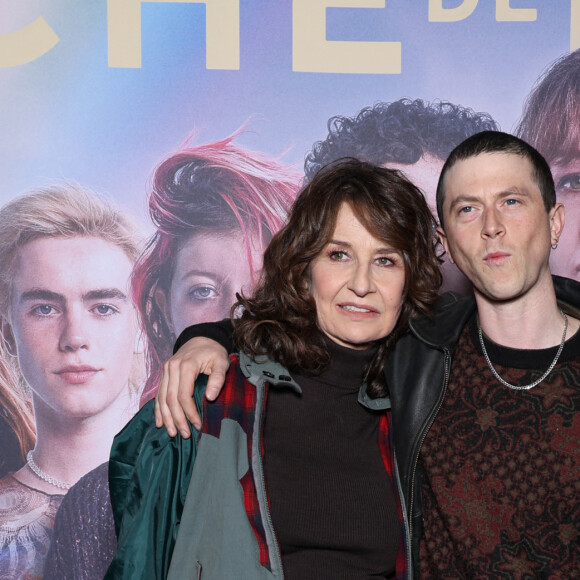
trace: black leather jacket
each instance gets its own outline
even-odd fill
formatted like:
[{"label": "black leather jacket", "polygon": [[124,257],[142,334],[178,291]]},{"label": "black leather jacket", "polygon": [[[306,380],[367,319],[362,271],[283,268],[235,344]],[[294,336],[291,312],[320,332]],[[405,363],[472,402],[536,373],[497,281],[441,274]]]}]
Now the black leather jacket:
[{"label": "black leather jacket", "polygon": [[[437,414],[443,400],[449,377],[452,357],[454,353],[462,330],[476,308],[474,297],[447,293],[442,295],[433,310],[431,317],[423,316],[410,321],[410,331],[399,339],[388,360],[385,372],[391,398],[369,399],[363,387],[359,396],[360,402],[373,409],[392,408],[392,426],[396,472],[396,481],[403,510],[407,535],[408,575],[413,577],[416,570],[422,531],[422,504],[420,492],[421,486],[418,459],[423,441]],[[197,325],[184,330],[175,346],[176,350],[186,341],[196,336],[212,338],[224,346],[229,352],[233,352],[232,336],[233,328],[230,321]],[[557,299],[561,308],[566,312],[580,318],[580,283],[564,278],[553,276]]]},{"label": "black leather jacket", "polygon": [[[464,297],[450,293],[442,295],[434,310],[432,318],[422,317],[410,321],[410,331],[398,341],[389,358],[385,371],[391,399],[393,439],[400,499],[403,503],[412,559],[409,563],[409,570],[418,570],[417,565],[422,528],[422,504],[420,492],[421,487],[418,460],[422,444],[438,412],[444,397],[449,377],[452,358],[462,330],[476,308],[474,296]],[[559,306],[566,312],[578,318],[580,309],[580,283],[564,278],[553,276]]]}]

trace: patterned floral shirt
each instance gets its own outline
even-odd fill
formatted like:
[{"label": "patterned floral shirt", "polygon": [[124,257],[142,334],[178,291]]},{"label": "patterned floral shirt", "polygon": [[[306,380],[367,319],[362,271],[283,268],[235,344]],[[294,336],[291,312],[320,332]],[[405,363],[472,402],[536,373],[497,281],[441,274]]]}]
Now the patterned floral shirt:
[{"label": "patterned floral shirt", "polygon": [[[454,358],[446,396],[422,447],[424,534],[420,552],[422,578],[506,578],[520,580],[540,578],[580,578],[580,332],[568,340],[558,363],[546,380],[530,390],[516,391],[501,384],[492,375],[480,350],[474,319],[462,333]],[[508,349],[486,340],[486,348],[496,369],[504,379],[513,384],[526,385],[539,377],[554,359],[557,348],[534,351]]]},{"label": "patterned floral shirt", "polygon": [[50,543],[54,519],[64,495],[50,495],[22,484],[10,474],[0,480],[0,578],[9,578],[13,580],[38,580],[42,578],[44,566]]}]

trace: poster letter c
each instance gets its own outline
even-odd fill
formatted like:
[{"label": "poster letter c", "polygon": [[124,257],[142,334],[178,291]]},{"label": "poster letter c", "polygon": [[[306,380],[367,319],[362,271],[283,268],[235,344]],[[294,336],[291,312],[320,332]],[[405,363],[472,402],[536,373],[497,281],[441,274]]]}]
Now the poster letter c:
[{"label": "poster letter c", "polygon": [[18,66],[33,61],[47,53],[50,50],[59,42],[59,38],[45,20],[41,16],[21,29],[8,33],[0,34],[0,67],[9,67]]}]

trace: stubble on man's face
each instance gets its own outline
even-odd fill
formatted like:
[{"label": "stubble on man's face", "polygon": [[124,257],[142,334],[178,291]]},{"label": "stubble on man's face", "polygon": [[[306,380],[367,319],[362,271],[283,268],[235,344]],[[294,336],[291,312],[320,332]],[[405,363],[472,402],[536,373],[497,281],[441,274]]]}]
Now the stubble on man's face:
[{"label": "stubble on man's face", "polygon": [[550,246],[560,227],[561,208],[554,208],[550,213],[546,211],[541,194],[533,176],[533,170],[530,161],[518,155],[499,153],[485,153],[458,162],[449,169],[445,177],[445,197],[443,207],[446,230],[441,230],[442,240],[452,259],[472,283],[476,293],[492,301],[502,301],[511,300],[533,290],[539,282],[550,276],[548,262]]}]

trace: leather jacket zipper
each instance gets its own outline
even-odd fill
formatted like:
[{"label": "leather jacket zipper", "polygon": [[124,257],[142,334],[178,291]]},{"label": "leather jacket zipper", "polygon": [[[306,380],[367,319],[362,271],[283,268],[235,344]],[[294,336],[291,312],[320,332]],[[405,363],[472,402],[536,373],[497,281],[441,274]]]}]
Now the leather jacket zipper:
[{"label": "leather jacket zipper", "polygon": [[403,524],[405,535],[406,554],[407,564],[407,574],[409,578],[413,578],[413,562],[411,552],[411,544],[410,527],[406,507],[402,484],[400,478],[395,450],[393,451],[394,467],[394,472],[396,487],[398,495],[398,499],[401,504],[401,509],[403,520]]},{"label": "leather jacket zipper", "polygon": [[442,405],[448,385],[450,373],[450,364],[451,356],[448,348],[444,348],[445,361],[444,362],[445,367],[444,384],[442,392],[436,408],[429,422],[424,430],[414,459],[412,472],[411,475],[411,487],[409,511],[409,534],[410,540],[412,543],[413,525],[413,515],[415,488],[415,483],[416,471],[421,448],[428,433]]}]

